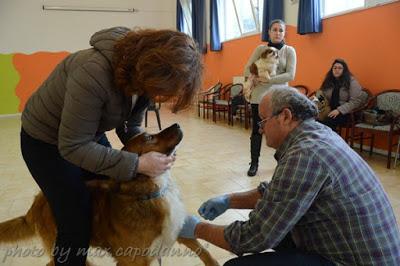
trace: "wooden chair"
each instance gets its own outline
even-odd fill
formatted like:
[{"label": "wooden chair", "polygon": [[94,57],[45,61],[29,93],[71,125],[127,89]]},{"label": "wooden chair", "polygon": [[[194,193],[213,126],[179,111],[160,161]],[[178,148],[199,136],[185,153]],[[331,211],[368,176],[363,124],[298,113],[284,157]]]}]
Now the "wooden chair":
[{"label": "wooden chair", "polygon": [[387,151],[388,149],[387,158],[387,168],[390,169],[392,156],[392,152],[393,146],[398,144],[393,142],[396,135],[400,135],[400,89],[394,89],[381,92],[374,97],[373,97],[371,106],[380,110],[392,113],[387,123],[380,125],[374,125],[367,123],[363,121],[354,125],[356,131],[362,133],[360,136],[360,147],[362,147],[364,139],[365,133],[370,135],[370,152],[371,154],[374,144],[375,134],[379,132],[387,135]]},{"label": "wooden chair", "polygon": [[[221,106],[224,111],[225,107],[228,112],[228,124],[233,124],[233,123],[232,102],[233,98],[239,96],[241,96],[243,92],[243,84],[239,83],[235,83],[230,85],[227,91],[228,97],[223,100],[217,100],[216,103],[216,107]],[[225,112],[224,114],[224,119],[225,117]]]},{"label": "wooden chair", "polygon": [[198,103],[197,101],[198,109],[198,115],[200,118],[200,110],[202,107],[203,111],[203,118],[208,118],[208,110],[212,109],[213,99],[214,96],[218,94],[222,86],[222,82],[218,82],[205,91],[198,94]]},{"label": "wooden chair", "polygon": [[[251,126],[252,120],[252,116],[251,112],[250,103],[245,100],[245,103],[241,105],[238,106],[238,116],[241,124],[243,119],[244,122],[244,126],[246,130],[247,129]],[[231,124],[233,127],[233,122],[234,120],[232,119]]]},{"label": "wooden chair", "polygon": [[151,101],[150,104],[145,113],[145,127],[147,127],[148,116],[148,112],[150,111],[154,111],[156,115],[158,126],[160,131],[161,130],[162,130],[160,118],[160,115],[159,110],[161,106],[161,103],[158,104],[158,107],[154,101]]},{"label": "wooden chair", "polygon": [[363,103],[357,108],[353,110],[349,113],[349,120],[345,124],[338,126],[337,132],[341,135],[342,131],[345,130],[345,134],[344,139],[353,149],[354,141],[354,140],[359,139],[363,136],[361,131],[358,136],[355,132],[354,127],[356,123],[360,122],[362,115],[362,111],[368,108],[373,98],[373,95],[369,89],[363,87],[362,91]]},{"label": "wooden chair", "polygon": [[223,112],[223,116],[225,121],[225,113],[228,113],[228,122],[230,117],[229,112],[229,99],[232,92],[231,90],[232,88],[236,88],[236,84],[235,84],[230,83],[225,85],[220,89],[218,94],[215,94],[212,98],[212,113],[213,121],[216,122],[216,114],[217,116],[217,113],[220,118],[220,113]]},{"label": "wooden chair", "polygon": [[293,87],[297,89],[300,93],[305,94],[307,96],[308,96],[309,90],[307,86],[305,85],[294,85]]}]

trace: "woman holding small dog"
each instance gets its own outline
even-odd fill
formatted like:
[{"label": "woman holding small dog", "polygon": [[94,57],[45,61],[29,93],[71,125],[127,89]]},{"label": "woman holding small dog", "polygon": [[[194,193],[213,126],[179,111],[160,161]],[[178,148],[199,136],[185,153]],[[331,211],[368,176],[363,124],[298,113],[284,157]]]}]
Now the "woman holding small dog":
[{"label": "woman holding small dog", "polygon": [[57,227],[57,238],[53,252],[55,265],[85,265],[91,230],[92,218],[90,193],[85,183],[89,179],[114,178],[120,180],[130,180],[141,174],[153,177],[160,175],[171,167],[175,157],[153,152],[140,155],[111,148],[104,132],[115,129],[123,145],[133,136],[141,132],[140,126],[150,101],[159,96],[166,100],[175,100],[172,110],[176,112],[189,106],[200,87],[202,69],[201,56],[194,41],[186,34],[170,30],[132,30],[122,27],[117,27],[96,32],[90,39],[91,48],[73,53],[64,59],[54,70],[47,79],[29,99],[22,114],[21,147],[23,157],[32,175],[50,204]]},{"label": "woman holding small dog", "polygon": [[350,112],[360,106],[366,99],[366,95],[362,92],[362,88],[358,81],[354,77],[351,73],[347,64],[343,59],[335,59],[332,64],[321,86],[321,90],[326,99],[329,103],[330,111],[325,119],[320,122],[328,126],[333,130],[336,130],[336,127],[344,124],[348,121]]},{"label": "woman holding small dog", "polygon": [[[250,141],[251,160],[249,169],[247,173],[248,176],[255,176],[257,172],[262,140],[262,136],[259,131],[258,127],[258,123],[260,120],[258,112],[258,106],[264,94],[272,87],[276,87],[282,85],[286,85],[294,79],[296,70],[296,54],[295,50],[292,46],[286,45],[284,39],[286,26],[285,22],[279,19],[271,21],[268,32],[269,33],[270,41],[267,45],[261,45],[256,48],[245,66],[244,75],[252,85],[251,84],[252,89],[250,93],[250,98],[252,117],[252,131]],[[253,64],[258,60],[267,47],[273,47],[278,49],[279,60],[276,72],[276,75],[268,77],[251,74],[250,69]]]}]

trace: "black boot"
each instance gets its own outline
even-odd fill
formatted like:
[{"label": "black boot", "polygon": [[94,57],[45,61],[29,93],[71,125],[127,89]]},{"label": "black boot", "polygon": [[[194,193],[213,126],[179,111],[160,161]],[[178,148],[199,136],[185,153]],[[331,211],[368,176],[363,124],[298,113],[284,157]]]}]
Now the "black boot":
[{"label": "black boot", "polygon": [[261,145],[262,141],[262,135],[257,133],[252,133],[250,140],[250,141],[251,161],[249,171],[248,169],[247,175],[251,177],[256,175],[258,168],[258,161],[260,154]]},{"label": "black boot", "polygon": [[247,175],[250,177],[255,176],[257,172],[258,168],[258,163],[250,163],[250,167],[248,171],[247,170]]}]

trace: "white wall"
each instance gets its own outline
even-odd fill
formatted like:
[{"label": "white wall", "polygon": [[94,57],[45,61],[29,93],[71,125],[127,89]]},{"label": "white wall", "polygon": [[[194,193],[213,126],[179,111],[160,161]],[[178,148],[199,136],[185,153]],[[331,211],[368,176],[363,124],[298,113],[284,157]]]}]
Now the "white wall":
[{"label": "white wall", "polygon": [[298,10],[299,2],[298,0],[284,0],[284,19],[286,23],[286,24],[297,27]]},{"label": "white wall", "polygon": [[[164,28],[175,29],[176,11],[176,4],[175,0],[114,0],[112,1],[102,0],[0,0],[0,53],[33,53],[39,51],[68,51],[72,52],[81,49],[89,48],[89,38],[95,32],[101,29],[116,26],[122,26],[133,27],[137,26],[145,28]],[[139,11],[134,13],[108,12],[70,11],[48,11],[42,9],[43,4],[49,5],[66,6],[115,7],[128,7],[137,9]]]}]

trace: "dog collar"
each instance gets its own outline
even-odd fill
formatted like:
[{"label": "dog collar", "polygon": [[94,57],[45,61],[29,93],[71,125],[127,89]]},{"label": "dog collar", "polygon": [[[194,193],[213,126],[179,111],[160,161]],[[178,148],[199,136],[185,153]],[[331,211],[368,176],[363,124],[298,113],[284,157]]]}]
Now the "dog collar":
[{"label": "dog collar", "polygon": [[143,201],[155,199],[163,197],[166,193],[168,188],[168,184],[166,184],[163,188],[157,191],[155,191],[147,195],[142,196],[138,198],[138,199]]}]

